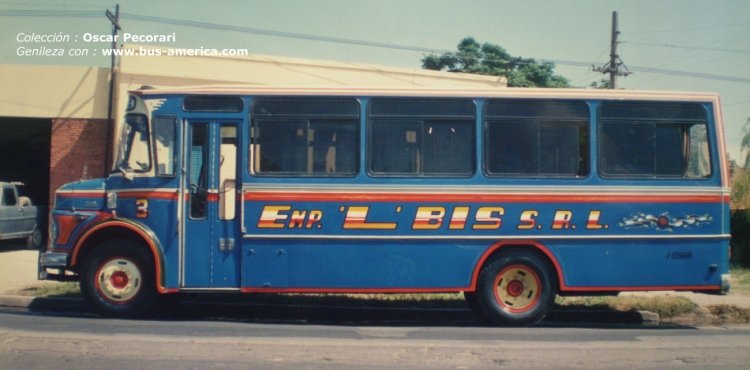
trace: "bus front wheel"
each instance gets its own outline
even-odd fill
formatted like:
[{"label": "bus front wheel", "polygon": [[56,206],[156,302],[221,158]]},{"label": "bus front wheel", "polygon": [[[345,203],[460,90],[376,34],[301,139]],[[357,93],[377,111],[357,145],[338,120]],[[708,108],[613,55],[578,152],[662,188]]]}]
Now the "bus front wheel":
[{"label": "bus front wheel", "polygon": [[484,317],[497,324],[516,326],[531,325],[543,319],[553,304],[556,294],[550,269],[545,261],[537,255],[528,251],[517,250],[504,254],[493,260],[483,267],[478,278],[476,296],[477,302]]},{"label": "bus front wheel", "polygon": [[147,314],[150,308],[154,306],[158,298],[158,294],[155,288],[154,265],[150,256],[145,249],[140,247],[137,243],[127,240],[114,240],[96,247],[86,259],[82,267],[80,283],[82,292],[85,298],[101,312],[108,315],[127,316],[141,316]]}]

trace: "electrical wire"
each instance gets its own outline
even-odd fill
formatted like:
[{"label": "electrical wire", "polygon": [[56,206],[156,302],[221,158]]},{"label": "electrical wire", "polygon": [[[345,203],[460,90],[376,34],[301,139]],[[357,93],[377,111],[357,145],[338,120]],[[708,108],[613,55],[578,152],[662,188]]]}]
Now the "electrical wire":
[{"label": "electrical wire", "polygon": [[[242,26],[237,26],[153,16],[128,13],[121,13],[120,17],[124,19],[151,23],[166,24],[205,29],[217,30],[305,40],[323,42],[389,49],[411,51],[425,53],[455,53],[455,51],[437,48],[432,48],[391,43],[344,38],[330,36],[306,34],[257,28]],[[634,72],[648,73],[733,82],[740,83],[750,83],[750,78],[683,71],[632,65],[628,68]],[[0,16],[31,17],[101,17],[103,13],[95,11],[27,10],[0,10]],[[597,63],[547,58],[538,58],[543,62],[548,62],[568,66],[590,68]],[[534,59],[525,59],[524,63],[531,63]],[[486,59],[492,61],[508,62],[509,61]]]}]

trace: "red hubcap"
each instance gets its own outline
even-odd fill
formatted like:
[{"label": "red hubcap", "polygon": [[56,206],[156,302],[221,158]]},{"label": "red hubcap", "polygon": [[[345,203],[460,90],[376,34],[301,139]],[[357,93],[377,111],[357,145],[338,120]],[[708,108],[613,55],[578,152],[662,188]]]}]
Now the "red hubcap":
[{"label": "red hubcap", "polygon": [[524,291],[524,287],[522,282],[518,280],[513,280],[508,283],[507,288],[507,293],[512,297],[516,297],[520,296],[523,292]]},{"label": "red hubcap", "polygon": [[126,273],[122,271],[117,271],[112,274],[110,278],[110,282],[112,286],[118,289],[122,289],[127,286],[129,279]]}]

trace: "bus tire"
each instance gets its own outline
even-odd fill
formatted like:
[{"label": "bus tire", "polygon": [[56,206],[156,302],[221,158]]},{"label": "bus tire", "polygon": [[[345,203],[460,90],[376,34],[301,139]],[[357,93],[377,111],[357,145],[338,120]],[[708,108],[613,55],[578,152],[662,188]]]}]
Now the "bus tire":
[{"label": "bus tire", "polygon": [[545,260],[530,251],[515,250],[501,255],[484,266],[479,275],[476,294],[479,306],[484,317],[496,324],[512,326],[523,326],[535,324],[543,319],[553,304],[556,294],[551,270]]},{"label": "bus tire", "polygon": [[159,295],[155,288],[155,281],[154,264],[149,253],[137,243],[129,240],[112,240],[96,247],[88,256],[82,266],[80,282],[82,292],[87,301],[94,305],[97,310],[106,315],[134,317],[147,315],[158,301]]}]

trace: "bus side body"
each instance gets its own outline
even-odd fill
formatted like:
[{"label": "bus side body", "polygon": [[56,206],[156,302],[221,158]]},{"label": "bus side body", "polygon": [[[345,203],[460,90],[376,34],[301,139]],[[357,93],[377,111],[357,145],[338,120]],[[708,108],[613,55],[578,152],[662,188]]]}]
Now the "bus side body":
[{"label": "bus side body", "polygon": [[[719,292],[728,290],[729,200],[719,113],[714,98],[683,100],[652,96],[630,101],[591,97],[581,98],[397,96],[195,95],[153,93],[137,96],[129,114],[133,128],[123,136],[141,144],[140,155],[106,179],[69,184],[59,190],[53,215],[55,238],[41,260],[44,276],[55,280],[71,274],[46,272],[57,268],[106,283],[89,283],[91,300],[113,313],[127,313],[134,299],[151,304],[159,298],[132,296],[134,276],[153,286],[156,293],[196,291],[378,293],[423,292],[465,292],[482,316],[499,323],[528,324],[541,320],[555,294],[585,294],[640,290],[681,290]],[[141,249],[114,257],[102,251],[107,246],[113,250]],[[121,157],[133,156],[137,147],[122,144]],[[128,264],[146,266],[132,274]]]}]

